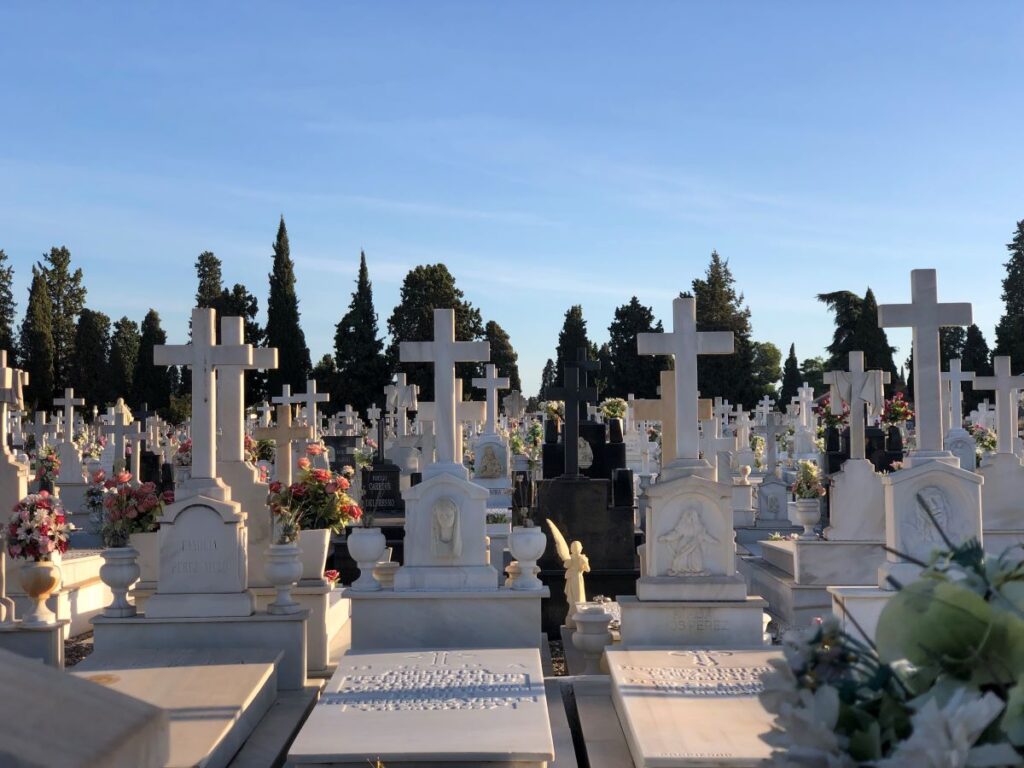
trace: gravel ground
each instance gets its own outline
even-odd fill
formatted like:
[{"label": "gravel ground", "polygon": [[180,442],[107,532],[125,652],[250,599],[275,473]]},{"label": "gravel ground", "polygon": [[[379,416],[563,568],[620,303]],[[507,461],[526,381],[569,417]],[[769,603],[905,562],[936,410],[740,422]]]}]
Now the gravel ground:
[{"label": "gravel ground", "polygon": [[555,676],[567,676],[567,670],[563,647],[560,640],[549,640],[549,645],[552,661],[552,671]]},{"label": "gravel ground", "polygon": [[69,639],[65,642],[65,667],[68,668],[72,667],[90,655],[93,649],[93,633],[89,632]]}]

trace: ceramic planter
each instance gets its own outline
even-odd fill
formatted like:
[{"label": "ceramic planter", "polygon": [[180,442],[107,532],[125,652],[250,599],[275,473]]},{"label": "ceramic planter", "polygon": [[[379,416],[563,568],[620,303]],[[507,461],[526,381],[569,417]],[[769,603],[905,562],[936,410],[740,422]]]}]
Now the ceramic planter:
[{"label": "ceramic planter", "polygon": [[794,524],[802,526],[804,530],[800,535],[800,539],[816,539],[814,528],[820,520],[821,511],[819,498],[800,498],[790,504],[790,519]]},{"label": "ceramic planter", "polygon": [[28,613],[21,618],[22,624],[26,626],[44,626],[56,623],[56,616],[46,605],[46,600],[59,589],[61,582],[61,572],[59,567],[56,563],[48,561],[29,561],[24,564],[19,574],[21,587],[32,602],[32,607]]},{"label": "ceramic planter", "polygon": [[104,562],[99,571],[100,579],[112,590],[113,602],[104,609],[104,615],[113,618],[122,618],[136,615],[136,606],[130,603],[127,598],[128,589],[139,579],[140,568],[136,561],[140,553],[130,545],[121,547],[110,547],[101,552]]},{"label": "ceramic planter", "polygon": [[276,596],[274,601],[267,606],[267,613],[276,615],[296,613],[302,609],[301,605],[292,598],[291,588],[303,576],[303,567],[300,561],[300,547],[294,543],[287,544],[272,544],[268,548],[264,570],[264,574],[268,583],[276,589]]},{"label": "ceramic planter", "polygon": [[539,570],[536,564],[538,559],[542,556],[547,545],[547,538],[542,529],[535,527],[516,526],[512,530],[509,540],[509,548],[512,556],[519,564],[520,574],[510,587],[515,590],[535,590],[540,589],[544,586],[536,575]]},{"label": "ceramic planter", "polygon": [[350,588],[354,591],[362,592],[379,591],[381,586],[374,574],[374,570],[381,558],[386,547],[386,540],[382,531],[378,528],[355,527],[351,530],[347,539],[349,554],[356,562],[359,568],[359,576],[352,584]]},{"label": "ceramic planter", "polygon": [[301,551],[299,558],[302,568],[301,580],[306,581],[323,581],[327,557],[330,544],[331,529],[313,529],[300,531],[297,541],[298,547]]}]

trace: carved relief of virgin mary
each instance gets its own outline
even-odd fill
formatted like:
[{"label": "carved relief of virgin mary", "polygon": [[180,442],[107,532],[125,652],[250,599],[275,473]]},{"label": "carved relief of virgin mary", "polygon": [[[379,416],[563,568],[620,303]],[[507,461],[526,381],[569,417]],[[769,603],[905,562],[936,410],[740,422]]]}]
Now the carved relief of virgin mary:
[{"label": "carved relief of virgin mary", "polygon": [[671,562],[667,570],[668,576],[702,576],[710,573],[705,564],[704,549],[706,545],[717,543],[716,539],[710,535],[701,519],[701,504],[691,504],[683,509],[677,522],[673,529],[658,537],[659,541],[668,544],[671,551]]},{"label": "carved relief of virgin mary", "polygon": [[433,556],[440,558],[456,558],[460,556],[462,547],[459,519],[459,507],[451,498],[444,497],[437,500],[433,506],[431,516],[431,544]]}]

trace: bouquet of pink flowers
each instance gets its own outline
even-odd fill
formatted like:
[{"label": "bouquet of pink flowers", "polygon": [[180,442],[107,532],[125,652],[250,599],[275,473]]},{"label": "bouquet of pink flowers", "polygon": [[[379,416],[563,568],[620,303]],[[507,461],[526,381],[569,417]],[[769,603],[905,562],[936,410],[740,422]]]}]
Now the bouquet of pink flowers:
[{"label": "bouquet of pink flowers", "polygon": [[174,459],[175,466],[184,467],[190,467],[192,463],[192,458],[191,454],[192,446],[192,439],[187,439],[178,444]]},{"label": "bouquet of pink flowers", "polygon": [[279,530],[278,543],[291,543],[302,529],[329,529],[340,534],[345,527],[362,519],[362,509],[347,493],[350,486],[349,480],[328,470],[312,468],[309,459],[303,457],[298,463],[301,473],[297,481],[286,487],[276,481],[270,484],[269,507]]},{"label": "bouquet of pink flowers", "polygon": [[106,545],[112,547],[126,546],[131,534],[157,531],[159,517],[163,510],[165,504],[173,501],[173,495],[168,491],[161,495],[157,494],[155,484],[150,482],[139,485],[131,485],[132,475],[127,472],[119,472],[116,477],[105,482],[105,487],[109,492],[103,497],[104,517],[102,536]]},{"label": "bouquet of pink flowers", "polygon": [[836,414],[832,412],[830,395],[826,395],[819,404],[814,406],[813,411],[825,427],[837,427],[845,426],[849,420],[850,409],[848,404],[844,400],[842,403],[842,414]]},{"label": "bouquet of pink flowers", "polygon": [[244,452],[244,460],[252,464],[256,464],[259,459],[258,452],[257,454],[258,445],[257,441],[249,435],[245,435],[243,448]]},{"label": "bouquet of pink flowers", "polygon": [[42,449],[37,458],[37,466],[36,479],[42,482],[55,483],[60,470],[61,462],[55,451],[52,447],[47,446]]},{"label": "bouquet of pink flowers", "polygon": [[58,500],[45,491],[35,494],[30,494],[16,504],[6,532],[6,545],[8,555],[13,558],[37,561],[50,561],[54,553],[65,553],[69,545],[69,530],[63,509]]},{"label": "bouquet of pink flowers", "polygon": [[903,392],[896,392],[892,398],[885,401],[882,418],[883,422],[891,426],[895,426],[901,423],[908,421],[914,417],[914,412],[905,400]]}]

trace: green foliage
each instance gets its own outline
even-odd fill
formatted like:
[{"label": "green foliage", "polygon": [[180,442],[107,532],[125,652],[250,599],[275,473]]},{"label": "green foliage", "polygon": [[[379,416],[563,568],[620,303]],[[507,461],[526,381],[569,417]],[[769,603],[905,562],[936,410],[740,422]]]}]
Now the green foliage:
[{"label": "green foliage", "polygon": [[655,321],[652,308],[642,305],[634,295],[629,302],[616,308],[613,319],[608,328],[609,336],[607,361],[602,360],[602,372],[607,383],[606,392],[609,396],[626,397],[631,394],[638,398],[655,398],[661,371],[667,367],[670,359],[664,356],[639,355],[636,336],[641,333],[664,332],[661,321]]},{"label": "green foliage", "polygon": [[311,369],[310,353],[301,327],[298,300],[295,289],[294,265],[291,258],[287,229],[282,215],[274,246],[273,267],[269,277],[268,317],[266,328],[266,343],[278,349],[278,369],[269,372],[267,377],[269,393],[277,395],[284,384],[290,384],[294,391],[302,391]]},{"label": "green foliage", "polygon": [[321,404],[318,408],[319,413],[329,414],[337,411],[339,407],[333,394],[338,388],[338,371],[333,357],[329,354],[324,354],[321,358],[313,367],[310,375],[317,383],[317,391],[331,393],[331,401]]},{"label": "green foliage", "polygon": [[765,394],[774,398],[777,394],[777,384],[782,376],[781,363],[781,350],[775,345],[769,342],[760,342],[752,341],[753,357],[751,369],[752,377],[755,387]]},{"label": "green foliage", "polygon": [[[87,406],[97,406],[102,408],[109,399],[116,383],[108,373],[108,358],[110,354],[110,317],[100,312],[83,307],[78,320],[74,345],[75,350],[72,368],[72,380],[77,396],[85,399]],[[113,390],[122,393],[128,391],[123,389]]]},{"label": "green foliage", "polygon": [[[110,390],[107,395],[112,400],[120,397],[131,398],[134,391],[134,379],[139,362],[141,339],[138,325],[127,317],[123,317],[114,323],[110,347],[109,363],[110,367]],[[145,402],[150,409],[156,408],[155,404],[148,401],[138,401],[138,406]]]},{"label": "green foliage", "polygon": [[803,381],[795,350],[795,344],[791,344],[788,356],[783,367],[782,384],[778,400],[778,409],[784,413],[792,398],[798,396],[798,390]]},{"label": "green foliage", "polygon": [[542,372],[540,388],[537,398],[540,401],[549,400],[548,390],[556,386],[556,379],[557,379],[555,362],[549,358],[546,362]]},{"label": "green foliage", "polygon": [[[248,291],[244,285],[236,283],[230,291],[223,289],[214,304],[218,317],[243,317],[244,341],[256,347],[265,346],[265,331],[258,321],[259,308],[258,299]],[[245,402],[251,404],[259,402],[266,398],[267,372],[258,370],[245,370],[244,375],[245,387],[244,392]],[[218,321],[218,340],[220,330]]]},{"label": "green foliage", "polygon": [[197,274],[198,284],[195,300],[198,308],[216,308],[223,290],[222,281],[222,261],[211,252],[205,251],[198,256],[195,266]]},{"label": "green foliage", "polygon": [[578,350],[582,348],[587,350],[587,359],[592,360],[598,359],[598,350],[595,344],[588,337],[586,320],[584,319],[581,305],[573,305],[566,311],[563,326],[559,334],[555,362],[555,386],[560,387],[564,386],[564,372],[565,362],[577,360]]},{"label": "green foliage", "polygon": [[894,382],[899,382],[899,373],[892,358],[896,349],[889,345],[886,333],[878,324],[878,306],[870,286],[862,299],[850,291],[841,291],[817,295],[819,300],[835,313],[835,328],[832,342],[827,348],[829,357],[825,364],[825,370],[848,370],[850,351],[864,351],[866,369],[876,369],[891,373]]},{"label": "green foliage", "polygon": [[[967,328],[963,347],[961,351],[962,370],[973,372],[978,376],[989,376],[993,375],[990,350],[982,332],[977,325],[973,324]],[[967,411],[973,410],[990,394],[967,386],[964,389],[964,404]]]},{"label": "green foliage", "polygon": [[509,378],[510,390],[521,390],[522,386],[517,362],[518,356],[511,344],[510,338],[507,332],[495,321],[488,321],[484,329],[484,338],[490,343],[490,362],[496,366],[498,375]]},{"label": "green foliage", "polygon": [[[406,275],[400,291],[400,300],[387,323],[392,341],[387,353],[390,370],[397,370],[399,358],[399,342],[404,341],[421,341],[433,339],[433,309],[438,308],[453,308],[455,312],[455,338],[461,341],[480,340],[484,332],[480,311],[465,300],[463,292],[456,287],[454,278],[444,264],[417,266]],[[402,363],[402,369],[406,371],[408,383],[420,385],[420,401],[432,401],[434,392],[432,364]],[[481,375],[481,365],[473,363],[459,363],[456,374],[468,384],[469,379]]]},{"label": "green foliage", "polygon": [[1002,298],[1004,305],[1004,312],[996,326],[994,355],[1007,355],[1011,357],[1012,372],[1016,374],[1024,370],[1024,220],[1018,222],[1012,241],[1007,246],[1010,256],[1005,264],[1006,275],[1002,283],[1003,287]]},{"label": "green foliage", "polygon": [[[816,398],[824,393],[828,390],[824,383],[824,375],[826,371],[824,358],[820,357],[805,359],[800,366],[802,374],[802,382],[806,382],[809,386],[813,387]],[[784,405],[788,405],[790,401],[786,401]]]},{"label": "green foliage", "polygon": [[166,421],[171,424],[182,424],[191,417],[191,394],[173,395],[169,396],[169,404],[158,409],[159,415]]},{"label": "green foliage", "polygon": [[365,254],[361,252],[360,263],[356,285],[347,311],[336,326],[334,350],[334,361],[337,367],[336,386],[330,390],[333,404],[336,409],[343,409],[345,404],[351,404],[355,410],[364,413],[372,404],[381,402],[384,388],[390,380],[390,368],[384,354],[384,341],[379,335],[378,318],[374,305],[372,284],[369,278]]},{"label": "green foliage", "polygon": [[55,383],[54,372],[53,308],[45,277],[39,268],[32,267],[33,276],[26,313],[21,328],[20,345],[23,369],[29,374],[29,383],[25,393],[27,404],[32,404],[35,409],[50,410],[52,403]]},{"label": "green foliage", "polygon": [[14,332],[14,321],[16,306],[13,294],[13,266],[7,265],[8,257],[0,248],[0,350],[6,350],[9,354],[9,365],[14,362],[16,355],[16,346]]},{"label": "green foliage", "polygon": [[154,366],[153,361],[153,346],[167,344],[166,332],[162,329],[159,314],[151,308],[141,324],[138,352],[132,380],[133,397],[132,402],[136,407],[146,402],[150,410],[158,410],[169,408],[171,395],[177,380],[177,371],[174,367]]},{"label": "green foliage", "polygon": [[84,306],[86,294],[81,267],[72,272],[70,267],[71,255],[67,247],[51,248],[37,266],[44,279],[50,299],[52,316],[51,320],[54,355],[54,385],[62,390],[70,381],[77,318]]}]

